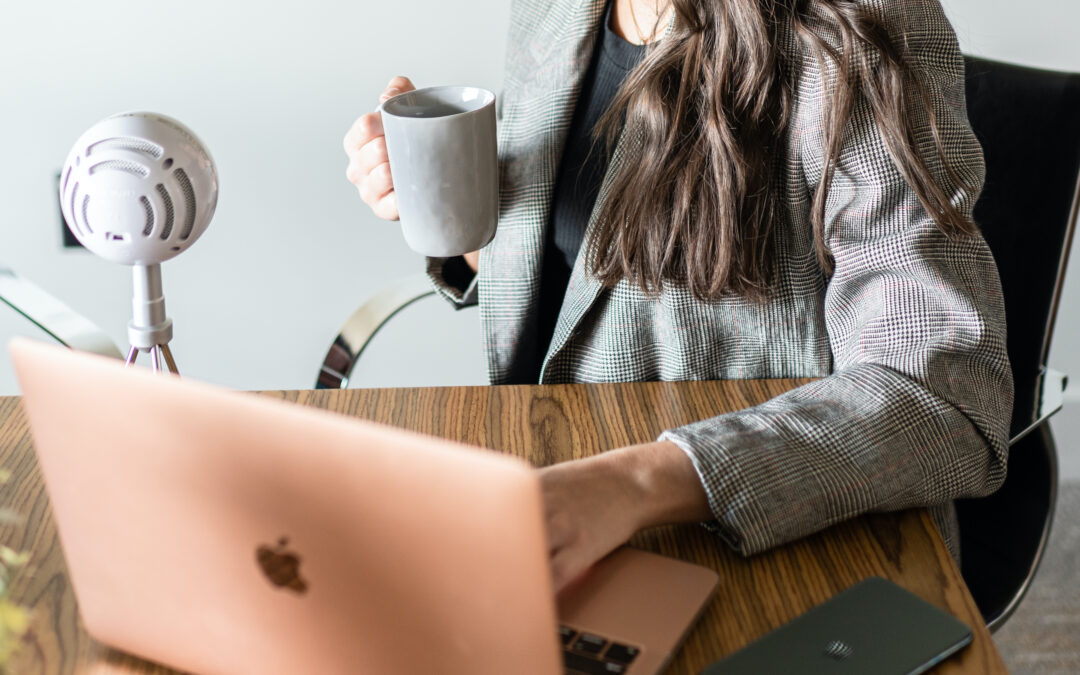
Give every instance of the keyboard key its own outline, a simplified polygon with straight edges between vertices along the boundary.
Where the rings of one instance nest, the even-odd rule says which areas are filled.
[[[568,645],[578,633],[575,630],[566,626],[559,626],[559,632],[561,643],[564,647]]]
[[[581,653],[595,655],[600,653],[608,643],[606,639],[600,636],[586,633],[582,633],[574,644],[572,648],[576,651]]]
[[[639,649],[635,647],[624,645],[617,643],[612,643],[611,647],[609,648],[604,657],[607,660],[616,662],[622,664],[628,664],[632,663],[639,653]]]
[[[621,675],[626,672],[626,666],[615,663],[607,663],[595,660],[584,655],[569,651],[564,651],[564,664],[568,673],[579,673],[585,675]]]

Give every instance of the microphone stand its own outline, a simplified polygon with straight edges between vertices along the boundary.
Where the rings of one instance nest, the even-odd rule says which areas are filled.
[[[128,335],[131,346],[125,361],[128,366],[133,365],[140,351],[149,353],[151,357],[151,364],[153,372],[163,372],[162,361],[170,373],[179,375],[178,370],[168,345],[173,336],[173,327],[172,320],[166,317],[160,263],[146,265],[133,265],[133,318],[128,327]]]

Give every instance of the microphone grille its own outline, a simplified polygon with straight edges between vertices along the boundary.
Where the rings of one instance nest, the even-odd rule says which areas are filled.
[[[86,156],[92,156],[95,152],[116,151],[128,151],[144,154],[155,160],[161,158],[165,150],[159,145],[145,139],[132,137],[113,137],[92,143],[87,149]]]
[[[90,199],[90,195],[87,194],[83,196],[81,211],[82,215],[82,223],[88,233],[92,233],[93,231],[89,224],[88,212]],[[79,187],[79,183],[76,183],[73,195],[73,204]]]
[[[146,223],[142,232],[143,235],[149,237],[153,229],[155,218],[154,210],[149,200],[146,196],[140,196],[139,200],[145,210],[146,218]]]
[[[88,173],[92,176],[101,171],[109,170],[120,171],[144,178],[148,177],[150,173],[150,169],[144,165],[135,162],[123,160],[108,160],[92,165],[89,169]]]
[[[174,178],[179,186],[186,206],[185,213],[185,220],[178,238],[183,241],[189,237],[194,227],[197,202],[191,182],[186,173],[182,168],[178,168],[173,173]]]
[[[165,219],[160,237],[163,240],[167,240],[172,232],[174,224],[174,209],[172,200],[168,191],[162,183],[158,183],[155,188],[164,205],[165,213]]]

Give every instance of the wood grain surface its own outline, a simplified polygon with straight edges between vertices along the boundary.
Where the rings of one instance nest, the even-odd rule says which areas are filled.
[[[937,673],[1005,673],[1005,668],[954,563],[926,511],[864,516],[803,540],[751,558],[743,558],[731,552],[717,538],[696,525],[664,527],[640,533],[631,542],[637,546],[712,567],[722,575],[718,591],[676,655],[667,673],[692,674],[870,575],[886,577],[972,626],[976,636],[971,646],[933,671]],[[663,429],[760,403],[802,383],[795,380],[749,381],[269,392],[262,394],[522,456],[538,466],[587,456],[630,444],[653,440]],[[18,397],[0,397],[0,470],[11,471],[11,479],[0,488],[0,508],[12,508],[26,517],[16,526],[0,526],[0,544],[32,553],[30,572],[17,580],[13,590],[15,600],[33,610],[31,627],[11,668],[13,675],[48,673],[160,673],[175,672],[102,646],[87,635],[79,619],[43,483],[39,475],[25,418]]]

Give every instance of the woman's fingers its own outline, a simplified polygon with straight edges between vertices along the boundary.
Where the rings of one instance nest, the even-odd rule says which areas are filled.
[[[363,176],[358,186],[363,201],[373,207],[394,189],[389,163],[384,162]]]
[[[384,220],[395,221],[399,219],[399,214],[395,191],[391,191],[379,200],[372,208],[376,216]]]
[[[371,140],[359,149],[355,154],[355,160],[359,169],[365,176],[372,173],[378,167],[383,164],[387,163],[389,159],[384,136],[379,136]]]
[[[617,544],[612,546],[596,546],[595,542],[577,541],[577,542],[555,550],[550,553],[550,565],[554,590],[557,594],[587,573],[594,564],[613,550]]]
[[[364,114],[355,121],[348,131],[343,142],[345,152],[351,156],[376,138],[384,138],[384,133],[380,114],[376,112]]]
[[[388,220],[398,220],[397,204],[390,168],[380,112],[371,112],[361,116],[352,124],[343,141],[344,149],[349,159],[346,174],[347,179],[356,186],[364,202],[370,206],[377,217]],[[392,97],[416,89],[407,77],[399,76],[392,79],[380,96],[380,103]]]
[[[416,88],[409,78],[402,76],[398,76],[391,79],[386,88],[380,97],[380,103],[384,102],[394,96],[414,90]]]

